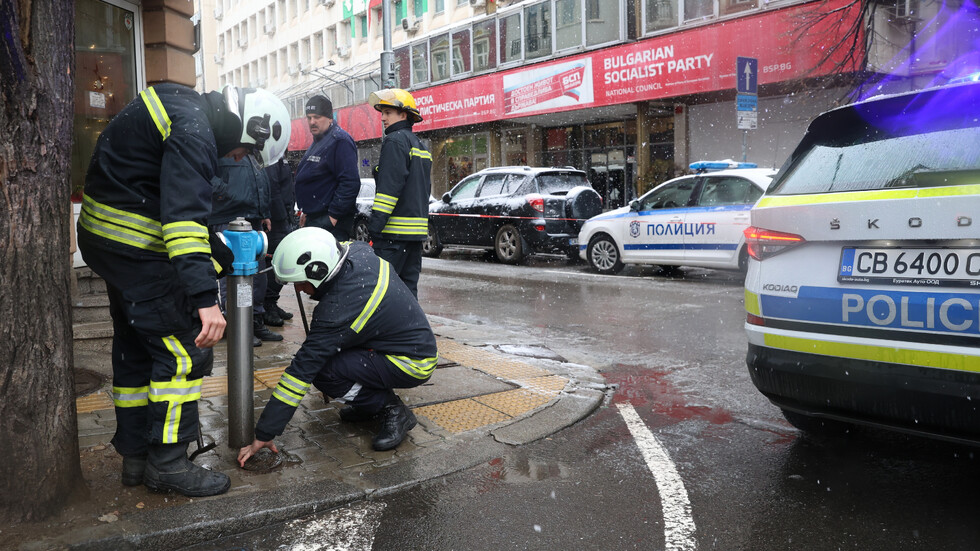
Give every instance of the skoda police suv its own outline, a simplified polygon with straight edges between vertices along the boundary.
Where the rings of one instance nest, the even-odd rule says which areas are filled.
[[[815,430],[855,422],[964,442],[980,443],[980,82],[968,81],[918,92],[875,98],[824,113],[815,119],[783,168],[752,211],[750,227],[744,231],[751,259],[745,285],[748,341],[747,364],[754,384],[800,429]]]

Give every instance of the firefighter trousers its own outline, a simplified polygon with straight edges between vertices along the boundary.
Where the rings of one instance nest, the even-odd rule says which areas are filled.
[[[313,380],[313,385],[326,396],[372,413],[379,411],[387,404],[393,402],[397,397],[392,389],[397,388],[412,388],[425,383],[428,379],[417,379],[404,372],[394,365],[383,355],[375,351],[361,348],[344,349],[334,356]]]

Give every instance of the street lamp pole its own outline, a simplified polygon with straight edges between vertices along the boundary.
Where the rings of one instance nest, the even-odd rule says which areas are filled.
[[[393,57],[391,41],[392,26],[391,21],[391,0],[382,0],[382,20],[383,42],[383,50],[380,57],[380,65],[382,86],[385,88],[395,88],[395,83],[393,65]]]

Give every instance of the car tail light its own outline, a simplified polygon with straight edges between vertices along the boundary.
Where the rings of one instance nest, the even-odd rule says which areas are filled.
[[[805,239],[801,236],[794,234],[787,233],[750,226],[743,231],[746,241],[746,246],[748,254],[753,258],[760,261],[780,253],[792,247],[805,242]]]
[[[535,225],[534,228],[536,231],[543,232],[545,231],[545,225],[541,224],[537,224],[539,225]]]
[[[536,212],[544,213],[544,200],[543,196],[536,194],[530,194],[526,196],[526,199],[533,210],[538,211]]]

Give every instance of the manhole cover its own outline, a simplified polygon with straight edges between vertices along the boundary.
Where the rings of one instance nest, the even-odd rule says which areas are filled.
[[[100,374],[90,370],[82,368],[77,368],[74,370],[75,390],[75,398],[81,397],[97,391],[101,388],[106,378]]]
[[[244,467],[246,471],[261,473],[269,472],[281,465],[283,461],[282,456],[273,452],[267,448],[263,448],[245,462]]]

